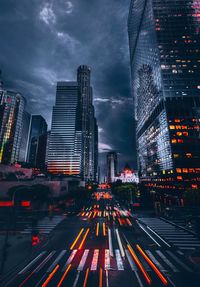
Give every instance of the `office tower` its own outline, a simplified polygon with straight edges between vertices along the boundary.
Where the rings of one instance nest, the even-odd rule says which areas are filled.
[[[29,140],[30,124],[31,120],[31,116],[28,112],[24,111],[23,115],[22,132],[22,136],[23,134],[21,141],[19,156],[19,161],[22,162],[26,162],[28,147]]]
[[[30,130],[29,137],[29,143],[28,150],[27,161],[32,167],[36,167],[36,161],[38,149],[39,136],[47,132],[47,124],[44,118],[40,115],[32,115],[31,120]]]
[[[96,123],[95,112],[93,104],[93,92],[92,88],[90,84],[91,71],[89,67],[85,65],[80,65],[77,72],[78,92],[80,103],[81,120],[82,140],[82,153],[81,170],[81,174],[83,178],[87,181],[88,180],[96,181],[96,175],[97,171],[95,156],[97,161],[98,154],[98,150],[95,146],[95,127]]]
[[[55,174],[80,175],[81,167],[81,147],[82,143],[81,130],[77,130],[80,128],[80,123],[76,121],[80,118],[80,115],[77,115],[77,111],[79,111],[78,89],[77,82],[58,82],[57,85],[56,98],[56,102],[54,108],[53,106],[52,122],[50,139],[48,153],[48,171]]]
[[[200,40],[199,7],[198,1],[182,0],[173,1],[169,0],[162,1],[154,0],[139,0],[135,1],[131,1],[128,23],[132,86],[137,124],[136,129],[139,173],[141,182],[148,188],[159,192],[164,191],[168,193],[178,194],[183,191],[199,187],[200,177],[200,139],[199,135],[200,121],[200,86],[199,81],[200,59]]]
[[[45,159],[45,167],[47,170],[48,160],[48,155],[49,145],[50,139],[51,131],[48,131],[47,134],[46,148]]]
[[[3,90],[2,86],[1,84],[0,99],[0,163],[5,164],[11,164],[17,162],[19,159],[19,155],[22,137],[23,116],[26,102],[24,97],[21,94],[14,91]]]
[[[108,152],[107,155],[107,182],[110,183],[114,182],[114,179],[117,175],[117,153],[113,151],[112,152]]]
[[[35,166],[41,170],[44,171],[45,169],[46,152],[47,144],[47,140],[48,134],[47,132],[42,134],[37,138],[37,147],[36,160],[36,164]]]
[[[100,169],[98,169],[98,127],[96,118],[95,117],[94,130],[94,181],[99,182],[99,175],[100,177],[99,173]]]

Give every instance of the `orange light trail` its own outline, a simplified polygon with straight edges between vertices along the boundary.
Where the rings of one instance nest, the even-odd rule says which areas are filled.
[[[84,212],[81,214],[82,218],[85,214],[85,212]]]
[[[104,222],[103,225],[103,235],[106,236],[106,227]]]
[[[136,246],[139,251],[145,259],[147,262],[152,268],[158,276],[165,286],[166,285],[168,284],[168,281],[166,279],[155,265],[145,253],[139,245],[137,244]]]
[[[127,246],[129,251],[131,254],[136,263],[143,274],[148,284],[151,285],[151,281],[152,283],[151,279],[147,273],[145,269],[141,263],[133,250],[129,244]]]
[[[55,268],[53,270],[49,275],[45,281],[42,285],[41,287],[46,287],[52,278],[59,268],[59,267],[58,263]]]
[[[99,232],[99,223],[97,223],[96,228],[96,235],[98,238]]]
[[[102,287],[102,282],[103,284],[102,280],[103,282],[102,278],[103,280],[102,276],[103,278],[103,273],[102,268],[100,268],[99,279],[99,287]]]
[[[122,226],[122,222],[120,218],[118,216],[118,220],[120,224],[120,226]]]
[[[61,279],[58,284],[57,287],[60,287],[67,275],[72,265],[70,264],[69,264],[62,277],[61,278]]]
[[[72,250],[76,244],[84,230],[84,228],[82,228],[74,241],[70,248],[70,250]]]
[[[90,218],[92,214],[91,210],[88,216],[88,218]]]
[[[96,210],[93,215],[93,218],[97,217],[96,216],[96,212],[97,214]]]
[[[83,287],[86,287],[89,273],[89,268],[87,268],[84,281]]]
[[[88,228],[85,234],[84,235],[84,236],[80,244],[78,249],[80,250],[81,249],[83,245],[90,230],[90,228]]]
[[[126,220],[129,226],[132,226],[132,223],[131,222],[127,217]]]

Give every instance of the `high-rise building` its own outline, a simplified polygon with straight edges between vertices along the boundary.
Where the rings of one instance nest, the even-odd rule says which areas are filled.
[[[22,137],[23,117],[26,102],[25,99],[21,94],[14,91],[3,90],[2,83],[1,81],[0,88],[0,163],[5,164],[11,164],[16,162],[19,160],[19,156]]]
[[[51,132],[48,151],[48,171],[52,173],[58,174],[75,175],[80,175],[81,171],[81,156],[82,136],[78,119],[80,119],[80,115],[77,115],[77,111],[79,111],[78,89],[77,82],[57,82],[56,102],[53,108],[52,121]]]
[[[114,151],[112,151],[107,153],[107,182],[109,183],[114,182],[114,180],[117,175],[117,153]]]
[[[200,127],[200,89],[199,76],[200,62],[199,58],[200,52],[200,35],[199,6],[198,1],[182,0],[174,1],[170,0],[131,0],[128,24],[132,85],[135,109],[137,146],[138,156],[138,165],[141,182],[147,187],[154,190],[177,193],[193,188],[198,188],[200,180],[200,139],[199,135]]]
[[[45,133],[47,132],[47,124],[44,118],[40,115],[32,115],[31,120],[29,138],[29,144],[28,149],[27,162],[33,167],[37,167],[36,165],[36,161],[38,149],[39,137],[40,136]]]
[[[37,146],[36,163],[36,167],[39,168],[39,169],[44,171],[46,168],[45,162],[46,158],[46,154],[47,142],[48,133],[47,132],[42,134],[38,137],[37,142]]]
[[[31,116],[27,111],[24,111],[23,115],[22,132],[22,136],[23,134],[21,141],[19,156],[19,161],[22,162],[26,162],[28,149],[29,137],[30,128]]]
[[[98,131],[92,97],[92,89],[90,85],[90,69],[86,66],[83,65],[78,68],[77,75],[77,82],[60,82],[57,84],[56,103],[53,109],[52,124],[51,134],[49,143],[48,154],[48,170],[52,173],[58,173],[70,175],[79,175],[86,181],[97,181],[98,149]]]

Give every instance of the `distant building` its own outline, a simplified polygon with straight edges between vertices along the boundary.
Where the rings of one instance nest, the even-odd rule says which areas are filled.
[[[0,88],[0,163],[5,164],[11,164],[17,162],[19,159],[21,142],[22,140],[23,118],[25,106],[26,102],[24,97],[20,93],[13,91],[3,90],[2,83],[1,81]]]
[[[135,116],[137,123],[136,129],[138,160],[138,168],[141,182],[147,188],[151,190],[176,194],[192,189],[200,188],[200,139],[199,135],[200,129],[200,88],[199,77],[200,65],[199,54],[200,40],[199,7],[198,1],[177,1],[131,0],[128,24],[132,85],[135,109]]]
[[[115,181],[119,180],[122,181],[122,183],[139,183],[139,178],[137,172],[133,170],[127,165],[126,165],[123,170],[119,173],[119,175],[114,178],[114,182]]]
[[[109,183],[114,182],[114,179],[117,175],[117,153],[114,151],[110,152],[108,152],[107,157],[107,182]]]
[[[46,168],[45,162],[46,158],[46,154],[47,142],[48,133],[46,133],[48,132],[44,133],[38,137],[37,147],[36,162],[36,168],[40,168],[39,169],[44,171]]]
[[[80,115],[76,115],[79,107],[78,94],[78,89],[77,82],[58,82],[57,85],[56,98],[56,102],[53,108],[52,121],[51,132],[48,151],[48,171],[55,174],[80,175],[81,171],[81,156],[82,136],[81,127],[79,123]]]
[[[32,115],[31,120],[30,130],[29,137],[28,153],[27,158],[27,162],[33,167],[37,167],[36,161],[37,157],[38,150],[39,137],[47,132],[47,124],[44,118],[40,115]]]
[[[21,141],[19,156],[19,161],[22,162],[26,162],[28,149],[29,138],[30,126],[31,120],[31,116],[28,112],[24,111],[23,116],[22,136],[23,134]]]

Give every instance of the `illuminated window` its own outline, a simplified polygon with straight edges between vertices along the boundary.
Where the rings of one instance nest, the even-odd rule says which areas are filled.
[[[182,139],[178,139],[177,142],[179,143],[183,143],[183,140]]]
[[[181,129],[181,126],[180,125],[176,125],[176,129]]]
[[[182,126],[182,129],[187,129],[187,126]]]
[[[174,119],[174,122],[179,123],[182,121],[179,119]]]
[[[187,168],[183,168],[183,173],[188,173],[188,169]]]
[[[197,189],[198,188],[197,184],[192,184],[192,189]]]
[[[170,129],[172,130],[176,128],[175,127],[174,125],[170,125],[169,128]]]
[[[182,132],[177,132],[177,134],[176,132],[177,136],[182,136]]]
[[[179,180],[182,180],[183,179],[182,176],[177,176],[178,181]]]
[[[188,132],[183,132],[184,137],[185,136],[188,136]]]
[[[172,143],[176,143],[178,141],[176,139],[172,139],[171,141]]]
[[[179,173],[183,172],[182,171],[182,169],[180,168],[176,168],[176,172]]]
[[[179,154],[174,154],[174,156],[173,154],[174,158],[178,158],[179,156]]]

